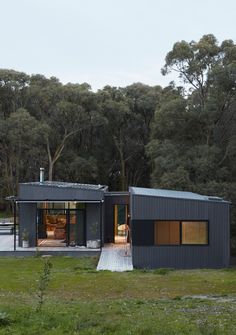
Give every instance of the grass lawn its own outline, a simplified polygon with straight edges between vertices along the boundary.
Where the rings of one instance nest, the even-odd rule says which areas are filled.
[[[37,293],[39,274],[43,267],[44,258],[0,258],[0,334],[34,335],[43,334],[68,335],[79,334],[141,334],[145,335],[160,334],[236,334],[236,269],[214,270],[201,270],[169,271],[164,269],[153,271],[146,271],[136,270],[132,272],[120,273],[112,273],[107,271],[95,272],[97,258],[87,258],[79,259],[64,257],[49,258],[53,265],[44,303],[41,312],[36,311],[38,303]]]

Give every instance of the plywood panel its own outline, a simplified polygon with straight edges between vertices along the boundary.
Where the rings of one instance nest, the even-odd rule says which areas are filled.
[[[183,221],[182,224],[182,243],[185,244],[207,244],[208,242],[208,231],[207,222],[200,222]]]
[[[161,245],[162,244],[169,244],[169,223],[164,221],[158,221],[160,222],[155,222],[155,244]]]
[[[180,225],[179,221],[156,221],[155,224],[155,244],[158,245],[170,245],[174,244],[175,245],[180,243]]]
[[[180,244],[180,223],[177,221],[171,221],[170,224],[170,244],[178,244],[176,245]]]

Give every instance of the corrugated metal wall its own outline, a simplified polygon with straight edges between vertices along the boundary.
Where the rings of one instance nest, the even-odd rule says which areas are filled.
[[[86,239],[89,240],[93,240],[100,239],[100,232],[101,226],[100,219],[102,218],[101,213],[101,207],[100,209],[101,204],[86,204]]]
[[[22,246],[22,234],[25,229],[29,235],[29,246],[35,246],[36,240],[36,228],[37,208],[37,204],[29,204],[23,203],[25,204],[19,204],[19,245]]]
[[[131,210],[132,248],[133,263],[135,267],[153,268],[162,267],[185,268],[214,268],[228,266],[230,257],[229,250],[230,241],[229,228],[229,210],[230,204],[225,202],[202,201],[144,196],[131,194],[131,201],[132,205]],[[151,245],[151,237],[154,236],[154,220],[209,220],[209,246],[189,246],[185,245],[175,246],[157,246]],[[142,234],[144,243],[139,243],[142,238]]]
[[[104,197],[104,191],[94,190],[85,190],[77,188],[55,187],[43,185],[35,185],[19,184],[19,199],[24,200],[44,200],[48,199],[53,200],[66,200],[71,201],[75,200],[79,201],[88,200],[102,200]]]

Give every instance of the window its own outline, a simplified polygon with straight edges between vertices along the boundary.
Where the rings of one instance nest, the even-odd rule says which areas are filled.
[[[208,244],[208,223],[203,221],[193,221],[195,222],[187,221],[182,221],[182,244]]]
[[[176,245],[180,244],[180,222],[178,221],[156,221],[155,224],[155,244],[160,245],[166,245],[170,244]]]
[[[155,221],[154,228],[155,232],[154,233],[154,241],[155,245],[198,245],[208,245],[208,221],[163,221],[159,220]]]

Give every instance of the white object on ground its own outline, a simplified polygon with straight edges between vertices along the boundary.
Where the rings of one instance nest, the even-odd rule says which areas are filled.
[[[100,270],[108,270],[116,272],[133,271],[132,257],[129,244],[118,245],[112,244],[110,244],[102,248],[102,250],[98,264],[97,268],[98,272]]]

